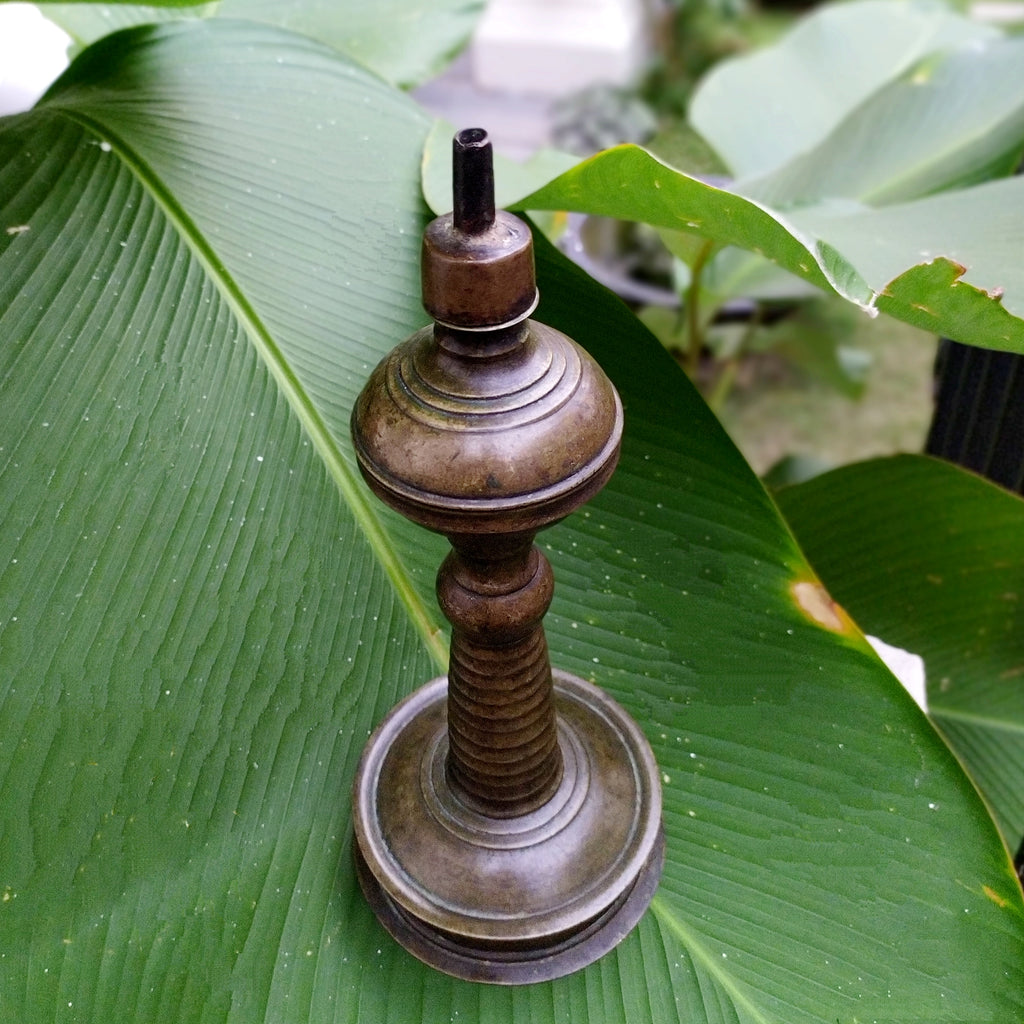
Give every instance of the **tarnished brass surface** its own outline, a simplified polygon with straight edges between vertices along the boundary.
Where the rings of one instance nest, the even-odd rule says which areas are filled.
[[[562,519],[595,494],[615,470],[623,424],[622,403],[598,365],[565,335],[527,319],[537,302],[530,233],[522,222],[494,208],[490,145],[480,129],[469,129],[454,139],[455,210],[427,227],[423,251],[423,303],[436,322],[398,347],[374,370],[353,411],[352,432],[361,471],[376,495],[410,519],[449,538],[453,549],[438,574],[438,600],[453,629],[448,676],[426,686],[396,708],[366,746],[355,786],[354,813],[361,882],[382,923],[414,954],[449,973],[477,980],[518,983],[558,976],[584,965],[614,946],[640,917],[657,884],[662,854],[659,777],[649,746],[625,712],[597,688],[562,672],[553,680],[542,622],[554,592],[551,568],[533,542],[535,532]]]
[[[659,790],[637,785],[657,772],[646,740],[624,711],[593,685],[555,669],[555,702],[564,769],[554,794],[534,812],[499,820],[467,809],[447,783],[445,768],[448,744],[445,716],[445,678],[436,679],[396,707],[370,741],[355,784],[357,835],[364,889],[391,934],[432,966],[474,980],[513,984],[546,980],[582,967],[614,947],[639,920],[655,889],[663,860]]]
[[[397,348],[374,370],[354,409],[353,430],[356,451],[365,477],[380,498],[420,524],[444,534],[535,531],[564,517],[599,491],[615,468],[622,429],[622,409],[614,389],[592,358],[564,334],[529,320],[491,334],[456,331],[437,326],[421,330]]]

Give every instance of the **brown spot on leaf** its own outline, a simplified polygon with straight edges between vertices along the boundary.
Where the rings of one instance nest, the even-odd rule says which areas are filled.
[[[1009,905],[1009,901],[985,884],[982,888],[985,895],[1000,908],[1004,908]]]
[[[846,612],[831,596],[819,581],[805,581],[795,582],[791,589],[794,598],[799,608],[818,625],[836,632],[854,632],[855,628]]]

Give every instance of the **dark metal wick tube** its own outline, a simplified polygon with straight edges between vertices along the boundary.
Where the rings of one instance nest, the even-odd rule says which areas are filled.
[[[485,130],[478,128],[470,128],[459,132],[453,139],[453,221],[456,229],[467,234],[481,234],[492,226],[495,220],[494,180],[492,147]]]

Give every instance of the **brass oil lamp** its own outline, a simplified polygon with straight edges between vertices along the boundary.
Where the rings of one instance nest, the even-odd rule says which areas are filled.
[[[485,131],[468,128],[454,139],[454,211],[427,226],[422,251],[423,304],[435,322],[398,346],[375,368],[353,410],[352,429],[360,469],[376,496],[419,525],[447,536],[452,547],[437,576],[438,603],[452,627],[449,675],[431,681],[395,707],[367,743],[354,784],[356,851],[361,887],[378,917],[395,939],[420,959],[446,973],[477,981],[517,985],[550,979],[583,967],[614,947],[637,923],[658,885],[664,854],[659,776],[649,744],[627,713],[596,686],[551,667],[542,621],[553,595],[553,570],[533,542],[536,533],[569,515],[601,489],[616,466],[623,426],[623,406],[597,362],[565,335],[528,318],[538,304],[531,236],[526,223],[494,206],[492,151]]]

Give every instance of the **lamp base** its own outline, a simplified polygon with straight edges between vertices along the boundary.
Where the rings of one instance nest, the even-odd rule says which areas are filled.
[[[372,909],[395,939],[418,958],[444,972],[468,980],[521,985],[563,976],[591,963],[619,943],[643,915],[659,882],[664,856],[659,775],[648,743],[627,713],[597,687],[556,669],[553,678],[563,770],[558,789],[541,808],[514,818],[492,818],[465,806],[447,780],[446,678],[437,678],[395,707],[366,745],[354,785],[354,816],[359,880]]]

